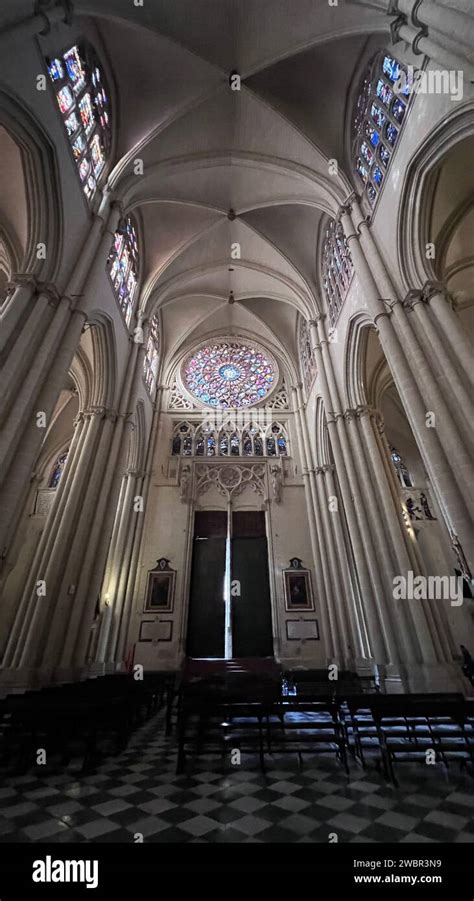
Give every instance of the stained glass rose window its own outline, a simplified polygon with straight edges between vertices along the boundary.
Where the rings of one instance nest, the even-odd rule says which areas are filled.
[[[275,365],[263,351],[252,344],[241,341],[222,340],[203,346],[187,358],[182,369],[183,382],[188,391],[201,402],[212,407],[235,408],[254,405],[262,401],[274,387],[278,378]]]

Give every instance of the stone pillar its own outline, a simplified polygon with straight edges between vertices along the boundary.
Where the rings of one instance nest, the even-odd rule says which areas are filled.
[[[68,551],[74,539],[78,520],[84,499],[84,490],[89,481],[102,429],[103,410],[85,412],[85,435],[72,482],[65,503],[63,515],[58,525],[53,547],[50,554],[43,557],[38,571],[33,574],[33,582],[44,580],[46,587],[46,597],[37,597],[34,586],[27,585],[26,592],[31,598],[30,615],[26,624],[27,634],[20,636],[13,663],[15,665],[33,669],[38,667],[49,644],[48,640],[60,598],[60,586]],[[55,666],[53,661],[51,669]],[[51,668],[47,662],[46,667]]]
[[[68,325],[61,335],[55,334],[54,350],[50,348],[50,368],[39,387],[37,397],[30,399],[28,416],[23,411],[15,406],[12,411],[14,416],[23,417],[23,431],[12,421],[11,439],[14,434],[14,445],[4,446],[5,457],[11,464],[4,471],[6,476],[1,489],[1,502],[3,510],[2,521],[0,525],[0,546],[7,546],[20,511],[19,504],[44,438],[44,429],[37,426],[37,412],[44,412],[48,424],[78,345],[86,316],[82,310],[74,310],[69,319]]]
[[[0,529],[0,547],[7,547],[20,511],[20,502],[44,437],[44,428],[38,428],[36,416],[38,412],[44,413],[48,424],[79,343],[81,331],[86,319],[86,313],[77,301],[87,292],[87,280],[93,265],[105,265],[112,235],[120,218],[120,207],[114,203],[111,208],[108,194],[103,200],[101,209],[95,217],[66,289],[64,296],[52,286],[38,285],[41,295],[39,302],[44,306],[43,294],[48,304],[54,306],[43,332],[36,321],[38,314],[36,302],[32,304],[35,280],[28,282],[27,291],[15,293],[9,306],[18,334],[16,340],[4,348],[4,366],[8,375],[10,388],[19,388],[10,409],[5,405],[0,444],[1,483],[0,497],[3,513]],[[19,357],[19,350],[25,351],[29,347],[29,365],[27,374],[21,385],[16,382],[23,362]],[[16,319],[13,303],[16,299],[21,305],[21,315]],[[108,229],[100,240],[106,216]]]
[[[391,638],[391,628],[381,601],[384,591],[368,525],[366,514],[353,457],[353,450],[348,440],[347,425],[342,413],[338,389],[336,384],[322,317],[317,322],[317,333],[313,330],[313,336],[318,363],[318,372],[320,377],[328,420],[328,428],[341,487],[361,590],[363,602],[363,608],[360,613],[370,644],[370,648],[378,664],[398,659],[395,647]]]
[[[144,532],[145,516],[138,517],[133,538],[127,584],[125,590],[126,601],[117,646],[117,657],[121,660],[125,659],[130,635],[131,619],[135,603],[139,580],[139,563],[142,553],[142,545]],[[144,475],[141,481],[140,490],[143,500],[145,512],[147,507],[157,435],[161,418],[164,386],[158,384],[153,411],[153,416],[147,449]]]
[[[472,392],[466,386],[466,379],[461,370],[451,356],[449,342],[445,337],[441,337],[433,321],[424,299],[422,291],[411,291],[402,304],[407,311],[407,315],[412,318],[415,332],[420,345],[426,358],[429,362],[433,377],[436,381],[444,402],[448,406],[462,445],[472,454],[473,447],[472,430],[471,424],[474,419],[474,405],[472,399]]]
[[[367,541],[370,545],[374,566],[377,570],[380,584],[377,593],[379,614],[383,624],[385,641],[390,650],[390,662],[397,663],[420,658],[420,653],[415,636],[411,634],[403,612],[401,612],[405,622],[401,631],[397,628],[395,607],[393,600],[393,577],[395,569],[393,557],[393,549],[387,539],[384,522],[380,510],[368,461],[365,455],[360,433],[357,410],[348,409],[344,415],[348,430],[349,441],[353,451],[356,470],[361,489],[360,503],[364,510],[366,519]]]
[[[465,549],[470,546],[471,524],[467,507],[443,448],[440,443],[436,429],[427,427],[427,409],[419,390],[416,378],[410,368],[409,358],[405,355],[399,338],[393,327],[392,314],[400,304],[386,303],[380,299],[380,294],[358,237],[357,230],[349,214],[348,206],[341,210],[341,221],[350,249],[356,273],[363,289],[369,312],[378,331],[382,347],[391,371],[403,405],[428,472],[451,530],[456,533]],[[354,200],[355,219],[360,221],[358,226],[367,238],[366,243],[374,266],[383,281],[383,266],[377,252],[371,236],[367,237],[367,226]],[[390,282],[385,274],[385,282]]]
[[[431,282],[427,282],[424,287],[422,297],[426,304],[438,329],[443,342],[448,342],[453,351],[454,358],[462,370],[469,384],[474,386],[473,368],[472,363],[473,353],[472,344],[459,318],[453,309],[448,293],[443,285]]]
[[[444,59],[450,62],[456,61],[458,67],[464,70],[466,62],[474,63],[474,56],[472,49],[474,42],[474,17],[452,7],[447,8],[432,0],[397,0],[398,9],[401,15],[396,21],[402,38],[410,32],[410,40],[416,53],[425,53],[425,42],[431,38],[432,50],[431,56],[435,59]]]
[[[374,431],[374,419],[377,413],[368,407],[358,409],[358,417],[367,452],[367,460],[370,471],[373,475],[378,492],[380,508],[384,512],[383,523],[386,528],[386,538],[393,549],[392,556],[396,559],[393,574],[407,577],[409,570],[418,575],[406,545],[408,534],[403,525],[401,513],[395,508]],[[405,620],[405,628],[416,634],[423,661],[430,662],[444,659],[443,651],[440,644],[429,605],[429,601],[406,600],[401,602],[392,601],[395,606],[401,607],[401,621]],[[428,628],[429,621],[433,632]],[[414,658],[408,658],[409,663]]]
[[[329,511],[329,499],[325,479],[326,471],[331,467],[327,464],[316,468],[316,482],[322,518],[322,526],[325,537],[326,553],[328,554],[333,596],[335,604],[336,623],[333,627],[337,638],[337,645],[338,653],[345,668],[351,669],[353,665],[355,656],[355,643],[348,618],[347,606],[349,599],[345,593],[345,587],[340,568],[343,561],[337,558],[336,547],[331,524],[335,514]]]
[[[125,428],[121,437],[121,443],[117,450],[120,462],[116,468],[114,484],[112,488],[112,500],[108,502],[107,527],[104,531],[105,542],[101,552],[101,569],[97,567],[94,576],[95,595],[101,592],[103,612],[107,614],[101,626],[97,652],[97,662],[121,663],[115,656],[118,631],[120,627],[126,596],[131,540],[134,530],[134,518],[145,516],[145,511],[135,511],[133,507],[134,498],[137,494],[137,486],[140,473],[137,469],[131,468],[126,471],[131,435],[131,420],[129,414],[124,421]],[[123,410],[135,411],[138,391],[143,375],[143,365],[146,348],[145,342],[140,345],[135,342],[132,345],[131,358],[128,369],[130,379],[124,389],[122,406]],[[86,617],[81,628],[75,652],[78,662],[82,658],[87,648],[88,638]],[[93,610],[90,603],[89,620]]]
[[[334,477],[334,465],[324,465],[326,493],[328,504],[332,501],[336,500],[338,504],[337,510],[333,510],[330,520],[334,535],[336,558],[340,566],[344,592],[345,604],[349,619],[352,638],[353,656],[357,659],[369,656],[368,648],[365,642],[360,622],[360,613],[357,608],[354,589],[350,576],[350,568],[342,522],[342,514]]]
[[[326,654],[326,658],[330,660],[336,655],[327,606],[327,592],[329,584],[327,564],[324,554],[320,552],[320,537],[316,525],[316,517],[317,497],[315,491],[315,486],[311,484],[302,427],[302,413],[300,403],[298,386],[292,386],[294,412],[302,465],[302,471],[307,507],[311,544],[313,555],[317,593],[320,603],[320,609]]]

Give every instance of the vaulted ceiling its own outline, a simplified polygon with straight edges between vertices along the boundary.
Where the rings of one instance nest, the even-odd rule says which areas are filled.
[[[348,127],[355,91],[369,57],[389,39],[389,19],[382,12],[343,0],[331,7],[326,0],[148,0],[138,7],[130,0],[75,0],[74,9],[81,32],[95,44],[109,76],[116,137],[108,184],[138,220],[144,256],[141,281],[143,306],[147,312],[162,308],[165,354],[175,355],[184,342],[190,344],[217,330],[271,336],[274,346],[294,357],[297,312],[310,316],[320,305],[316,250],[326,216],[333,214],[352,190],[348,162]],[[230,90],[229,77],[233,71],[241,75],[241,91]],[[337,160],[338,174],[329,174],[328,161]],[[143,161],[143,174],[134,174],[135,160]]]

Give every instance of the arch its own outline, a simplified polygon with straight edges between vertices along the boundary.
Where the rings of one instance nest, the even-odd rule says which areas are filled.
[[[61,262],[62,254],[64,222],[58,165],[54,145],[40,123],[26,105],[3,87],[0,91],[0,123],[11,136],[19,148],[22,159],[28,210],[27,248],[18,264],[22,271],[34,274],[43,281],[54,282],[57,276]],[[38,258],[36,250],[39,243],[46,244],[47,253],[45,258]]]
[[[344,387],[346,404],[350,409],[368,403],[364,374],[365,357],[369,330],[374,325],[365,313],[357,313],[349,320],[344,349]]]
[[[474,134],[474,101],[468,101],[444,118],[442,122],[428,135],[411,159],[406,169],[401,187],[401,200],[399,205],[397,221],[397,253],[399,268],[405,292],[413,288],[421,288],[429,280],[435,278],[434,270],[424,251],[427,239],[429,206],[436,170],[450,151],[462,140]]]
[[[86,326],[91,331],[92,345],[92,377],[89,404],[93,406],[100,406],[108,409],[113,408],[116,399],[118,388],[117,378],[118,366],[114,321],[107,314],[92,312],[89,316]]]

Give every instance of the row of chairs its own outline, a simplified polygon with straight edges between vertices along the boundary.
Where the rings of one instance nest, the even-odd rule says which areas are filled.
[[[453,760],[474,765],[474,704],[460,695],[384,695],[377,692],[361,692],[356,680],[338,680],[337,686],[320,683],[312,687],[310,677],[275,679],[275,674],[258,674],[235,670],[224,675],[210,672],[189,678],[185,672],[180,686],[177,717],[178,749],[177,772],[183,772],[188,754],[197,755],[204,751],[215,751],[223,755],[236,748],[242,753],[257,752],[264,771],[267,754],[295,751],[301,761],[303,752],[335,754],[347,774],[349,755],[364,768],[369,760],[382,770],[386,778],[397,784],[393,763],[405,761],[441,762],[447,766]]]
[[[24,772],[38,761],[38,752],[46,752],[46,762],[58,757],[64,767],[76,756],[82,758],[82,772],[89,771],[106,752],[118,753],[126,747],[131,733],[166,701],[170,687],[170,673],[145,673],[142,681],[134,679],[133,674],[114,674],[84,681],[10,695],[0,701],[0,764]]]

